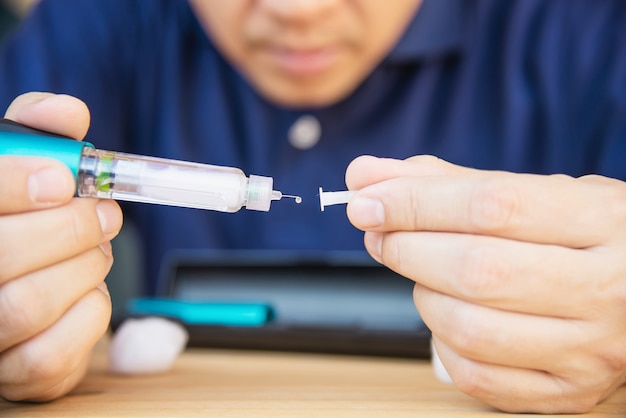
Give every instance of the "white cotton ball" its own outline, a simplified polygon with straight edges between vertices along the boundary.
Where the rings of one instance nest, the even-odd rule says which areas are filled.
[[[435,345],[431,342],[431,354],[432,352],[431,358],[433,370],[435,375],[439,381],[446,384],[453,385],[454,383],[451,377],[445,367],[441,361],[436,349]]]
[[[180,324],[170,320],[158,317],[148,317],[139,319],[128,319],[121,324],[113,336],[109,350],[109,370],[114,373],[127,374],[152,374],[165,372],[170,369],[177,357],[184,349],[188,340],[188,334],[185,328]]]

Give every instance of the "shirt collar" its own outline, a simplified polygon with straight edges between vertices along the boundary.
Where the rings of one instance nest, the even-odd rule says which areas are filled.
[[[418,61],[424,58],[449,54],[460,50],[462,38],[462,0],[423,0],[422,4],[403,35],[385,61],[391,63],[406,63]]]

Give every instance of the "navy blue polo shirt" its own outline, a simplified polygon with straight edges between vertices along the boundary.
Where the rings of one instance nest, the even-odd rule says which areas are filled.
[[[546,174],[563,173],[578,176],[594,172],[626,180],[626,3],[622,0],[426,0],[399,43],[348,98],[322,109],[290,109],[274,105],[258,95],[218,53],[184,0],[44,0],[7,44],[0,59],[0,104],[4,107],[19,93],[35,90],[71,94],[83,99],[92,111],[92,125],[87,136],[98,148],[237,167],[249,174],[272,176],[277,190],[304,196],[301,206],[289,201],[274,202],[268,214],[243,210],[234,214],[142,204],[123,204],[127,217],[138,224],[145,240],[149,291],[153,291],[159,263],[171,249],[225,248],[230,249],[363,250],[362,234],[348,223],[344,207],[331,207],[321,213],[317,196],[319,186],[327,190],[345,190],[344,175],[349,161],[361,154],[400,158],[429,153],[464,166]],[[302,116],[312,117],[320,138],[304,147],[292,143],[294,125]]]

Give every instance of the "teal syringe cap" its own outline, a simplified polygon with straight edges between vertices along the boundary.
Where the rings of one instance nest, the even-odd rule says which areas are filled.
[[[83,142],[61,137],[33,134],[13,132],[6,132],[0,131],[0,155],[33,156],[51,158],[59,161],[65,164],[72,172],[76,179],[78,175],[78,170],[83,149],[86,146],[93,147],[93,145],[87,142]]]

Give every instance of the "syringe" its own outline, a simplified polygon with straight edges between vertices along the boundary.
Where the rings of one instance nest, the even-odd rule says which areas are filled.
[[[244,207],[250,210],[269,211],[271,201],[289,197],[300,203],[302,199],[298,196],[284,195],[279,191],[273,190],[273,178],[253,175],[247,177],[241,169],[136,155],[95,149],[92,144],[58,136],[30,128],[6,119],[0,119],[0,155],[40,156],[56,159],[67,165],[74,175],[77,184],[76,195],[80,197],[93,197],[204,209],[226,212],[235,212]]]

